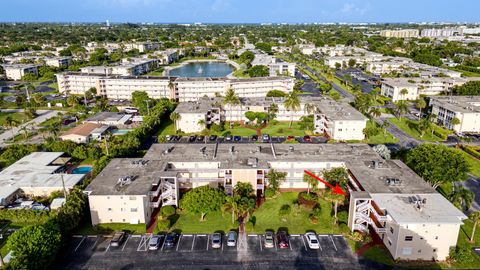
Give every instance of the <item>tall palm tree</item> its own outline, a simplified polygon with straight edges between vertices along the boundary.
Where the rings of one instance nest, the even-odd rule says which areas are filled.
[[[290,124],[289,125],[290,128],[292,126],[294,113],[300,108],[300,99],[298,95],[295,91],[294,91],[287,95],[287,96],[285,99],[284,104],[285,108],[292,111]]]
[[[457,208],[465,210],[465,211],[469,210],[473,202],[474,198],[474,193],[471,191],[467,189],[462,186],[458,186],[460,187],[455,187],[455,190],[451,193],[450,198],[450,200]]]
[[[304,105],[304,109],[305,113],[310,114],[308,115],[315,113],[317,110],[317,108],[315,104],[311,103],[307,103]]]
[[[418,108],[420,112],[418,118],[420,120],[422,113],[422,109],[426,108],[426,104],[427,105],[424,99],[422,98],[418,99],[415,105],[417,109]]]
[[[239,105],[240,104],[240,100],[238,96],[236,95],[234,90],[230,88],[226,91],[224,99],[223,100],[224,105],[229,105],[230,109],[230,119],[232,119],[233,106]]]
[[[381,116],[381,111],[380,109],[376,107],[372,107],[369,112],[370,116],[375,118]]]
[[[177,121],[181,120],[181,116],[180,114],[176,112],[172,112],[170,115],[170,121],[171,119],[174,123],[175,127],[175,131],[179,130],[178,129]]]
[[[269,107],[268,110],[269,118],[268,116],[269,120],[269,121],[275,119],[279,109],[277,104],[276,103],[272,103]]]
[[[449,121],[449,122],[452,128],[453,130],[455,126],[460,124],[461,122],[459,118],[455,117],[453,118]]]
[[[407,112],[408,110],[408,106],[406,102],[402,100],[395,102],[395,109],[398,115],[400,120],[401,120],[403,114]]]
[[[387,128],[391,125],[390,124],[387,120],[384,120],[381,125],[382,130],[383,128],[384,134],[385,136],[387,132]]]
[[[202,130],[205,129],[206,125],[206,123],[205,119],[199,119],[197,123],[199,125],[202,127]]]
[[[480,211],[476,211],[471,213],[470,212],[469,219],[472,220],[473,224],[472,232],[470,238],[470,242],[474,242],[474,237],[476,229],[478,222],[480,222]]]
[[[400,90],[400,93],[402,97],[403,100],[405,96],[406,95],[408,94],[408,90],[405,88],[404,88]]]
[[[230,209],[230,210],[232,213],[232,225],[235,221],[236,213],[238,213],[239,207],[239,202],[240,198],[237,194],[236,196],[230,196],[226,197],[226,202],[225,204],[226,208]]]
[[[421,138],[423,137],[426,131],[432,127],[432,123],[429,118],[425,118],[421,120],[420,120],[418,124],[418,127],[421,133]]]
[[[23,125],[19,130],[23,132],[24,134],[24,139],[27,140],[28,136],[28,132],[29,130],[27,125]]]

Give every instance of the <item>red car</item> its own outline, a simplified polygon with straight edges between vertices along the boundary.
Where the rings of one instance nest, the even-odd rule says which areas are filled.
[[[303,137],[303,141],[306,142],[311,142],[311,137],[307,135]]]
[[[288,235],[286,231],[279,231],[277,234],[277,240],[278,246],[280,249],[284,249],[289,248],[289,246]]]
[[[287,141],[294,141],[295,140],[295,136],[288,136],[287,139]]]

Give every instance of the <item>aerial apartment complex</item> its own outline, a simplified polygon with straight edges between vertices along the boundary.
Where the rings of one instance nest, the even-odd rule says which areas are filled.
[[[262,198],[268,184],[267,173],[272,169],[287,173],[286,181],[279,188],[283,191],[305,190],[308,184],[302,180],[305,169],[320,176],[323,170],[338,167],[345,167],[349,173],[348,194],[350,202],[348,225],[352,231],[370,232],[378,235],[395,259],[424,260],[443,260],[448,256],[450,247],[455,246],[460,226],[466,216],[399,160],[384,160],[371,148],[365,144],[228,144],[216,144],[154,144],[142,159],[113,159],[85,190],[88,195],[93,225],[104,223],[150,223],[154,210],[163,205],[178,205],[180,191],[206,185],[217,188],[223,188],[227,195],[232,195],[234,186],[240,182],[250,183],[254,189],[258,198]],[[326,188],[321,183],[319,188]]]
[[[3,65],[7,79],[16,80],[21,80],[22,77],[27,74],[31,74],[38,75],[38,66],[33,64],[12,64],[10,65]]]
[[[458,133],[480,133],[480,96],[442,96],[440,97],[431,97],[429,105],[432,107],[432,113],[436,118],[435,120],[438,124],[443,125],[450,129],[454,130]],[[455,118],[459,119],[460,123],[456,125],[452,125],[450,121]]]
[[[164,98],[176,99],[181,102],[197,100],[203,96],[214,97],[217,95],[222,95],[229,89],[233,89],[238,96],[245,97],[264,97],[271,90],[280,90],[288,93],[293,91],[294,79],[289,77],[277,77],[255,78],[240,79],[222,78],[182,78],[168,77],[146,76],[116,76],[101,74],[92,74],[73,72],[56,74],[60,92],[81,95],[93,87],[97,88],[97,93],[110,99],[131,99],[132,92],[137,91],[144,91],[152,98]]]
[[[177,128],[185,132],[201,132],[205,127],[204,123],[208,126],[212,124],[219,124],[224,121],[231,122],[240,122],[245,123],[249,121],[244,114],[249,111],[256,112],[272,113],[275,111],[275,119],[279,121],[300,121],[302,116],[313,115],[314,119],[314,133],[327,136],[335,140],[364,140],[364,135],[363,130],[366,126],[367,118],[348,104],[343,102],[337,102],[330,98],[324,97],[316,97],[302,96],[300,102],[300,107],[295,111],[285,108],[284,103],[284,98],[272,97],[246,98],[241,98],[239,105],[224,105],[221,98],[203,98],[196,101],[180,103],[175,110],[181,117],[176,124]]]

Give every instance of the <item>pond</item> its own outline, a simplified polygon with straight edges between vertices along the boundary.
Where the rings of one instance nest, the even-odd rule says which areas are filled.
[[[222,62],[211,61],[209,62],[191,62],[183,65],[177,68],[175,68],[169,71],[169,76],[178,77],[225,77],[234,71],[234,67],[232,65]]]

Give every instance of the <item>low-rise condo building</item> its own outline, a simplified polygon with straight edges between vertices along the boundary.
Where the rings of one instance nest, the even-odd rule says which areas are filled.
[[[381,36],[389,38],[414,38],[419,37],[420,31],[417,29],[403,29],[399,30],[384,30],[380,31],[380,36]]]
[[[29,74],[33,74],[38,77],[38,70],[37,65],[29,64],[13,64],[11,65],[3,65],[4,71],[5,69],[6,78],[12,80],[21,80],[24,75]]]
[[[295,111],[288,109],[284,106],[284,98],[265,97],[257,98],[240,98],[240,104],[236,105],[224,105],[221,98],[202,98],[196,101],[179,103],[175,111],[180,117],[175,126],[184,132],[200,132],[205,128],[212,124],[220,124],[225,121],[230,122],[238,122],[245,123],[250,121],[244,114],[249,111],[256,112],[263,112],[268,114],[275,113],[275,120],[282,121],[300,121],[303,116],[313,115],[314,121],[314,133],[327,136],[335,140],[361,140],[365,139],[363,131],[366,126],[367,118],[348,104],[341,102],[337,102],[332,99],[325,97],[310,97],[302,96],[300,100],[300,107]]]
[[[430,98],[429,104],[432,108],[432,113],[436,118],[435,120],[438,124],[443,125],[450,129],[454,130],[458,133],[480,133],[480,96],[443,96]],[[459,124],[453,125],[450,122],[455,118],[459,119]]]
[[[53,57],[45,58],[45,63],[47,66],[60,67],[67,67],[71,64],[72,60],[72,57],[68,56],[64,56],[66,57]]]
[[[84,67],[80,69],[81,73],[94,74],[110,75],[131,76],[136,76],[144,74],[149,72],[155,69],[158,65],[158,59],[138,58],[133,59],[123,59],[119,65],[111,66],[94,66]]]
[[[302,180],[306,170],[321,176],[323,170],[338,167],[347,169],[349,176],[347,195],[349,202],[349,212],[348,225],[351,231],[369,232],[378,236],[390,252],[394,259],[417,260],[445,260],[449,254],[450,248],[456,245],[459,230],[466,216],[399,160],[383,160],[372,148],[365,144],[223,144],[154,144],[142,159],[114,159],[97,176],[85,190],[88,195],[93,226],[100,223],[150,223],[154,212],[163,205],[178,205],[180,191],[206,185],[225,190],[227,195],[232,195],[234,186],[240,182],[251,183],[258,199],[263,199],[268,182],[267,174],[272,169],[287,173],[286,179],[280,186],[280,191],[294,191],[307,190],[308,184]],[[324,189],[324,185],[320,183],[319,188]]]

